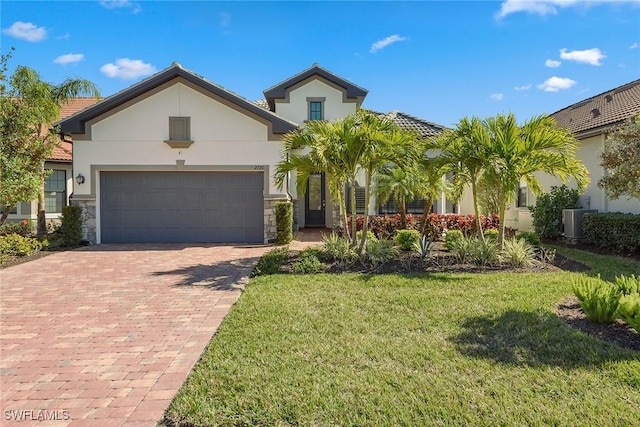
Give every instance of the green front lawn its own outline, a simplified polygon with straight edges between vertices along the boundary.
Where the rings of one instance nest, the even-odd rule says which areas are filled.
[[[569,327],[555,315],[555,304],[571,292],[571,273],[503,274],[361,275],[262,276],[251,281],[169,409],[165,421],[170,425],[371,425],[547,425],[580,426],[636,425],[640,417],[640,354],[593,338]],[[603,259],[585,256],[598,264]]]

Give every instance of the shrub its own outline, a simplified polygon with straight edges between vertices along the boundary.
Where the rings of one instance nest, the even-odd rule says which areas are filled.
[[[499,235],[499,231],[496,229],[487,229],[489,230],[484,230],[484,233],[485,239],[496,241],[498,240]]]
[[[263,275],[276,274],[281,272],[281,268],[288,258],[289,254],[288,249],[284,247],[282,248],[276,248],[271,250],[262,256],[258,262],[252,273],[252,277],[260,276]]]
[[[542,247],[537,248],[537,256],[540,261],[545,263],[552,264],[555,262],[556,254],[556,250],[552,248],[548,248],[544,247],[540,246]]]
[[[293,204],[290,202],[276,202],[275,206],[276,226],[276,244],[281,245],[291,242],[293,238]]]
[[[551,187],[550,193],[543,194],[538,197],[535,206],[529,208],[531,211],[533,219],[533,226],[537,234],[544,238],[557,238],[563,235],[562,212],[563,209],[571,209],[580,208],[578,191],[574,189],[569,189],[565,184],[560,187]]]
[[[59,229],[60,238],[59,241],[60,245],[66,247],[74,247],[79,245],[82,239],[81,218],[82,209],[78,206],[65,206],[62,210],[61,225]]]
[[[640,294],[634,293],[635,294],[625,295],[620,298],[618,312],[620,316],[625,322],[639,333],[640,333]]]
[[[323,245],[324,251],[329,258],[337,261],[340,263],[349,263],[354,261],[357,257],[356,251],[351,245],[351,240],[347,237],[342,237],[332,232],[329,236],[323,236]]]
[[[489,240],[483,241],[477,238],[467,238],[470,243],[467,248],[468,252],[468,260],[472,263],[479,266],[485,266],[498,264],[500,260],[499,246],[496,241]]]
[[[573,280],[573,291],[580,301],[580,306],[588,318],[593,321],[599,323],[610,323],[615,320],[620,301],[621,293],[617,287],[601,280],[599,276],[595,278],[582,275]]]
[[[399,230],[395,238],[396,243],[400,246],[401,249],[405,251],[409,251],[413,250],[416,244],[419,244],[420,240],[420,233],[416,230]]]
[[[0,228],[0,236],[5,236],[11,234],[17,234],[23,236],[31,236],[33,233],[33,225],[31,220],[23,220],[19,222],[5,222]]]
[[[392,240],[383,239],[381,240],[367,242],[364,255],[365,261],[371,264],[375,268],[385,263],[393,258],[397,255],[397,250]]]
[[[445,237],[445,239],[444,246],[449,250],[454,250],[455,247],[457,242],[464,238],[462,231],[458,230],[447,230]]]
[[[421,260],[424,260],[430,256],[430,253],[433,246],[433,241],[427,235],[423,235],[418,242],[415,242],[413,249],[419,256]]]
[[[49,244],[45,241],[41,242],[38,239],[29,237],[22,236],[18,234],[8,234],[10,235],[0,236],[0,254],[18,256],[25,256],[30,255],[39,251],[43,248],[43,242],[45,247]]]
[[[322,271],[327,267],[324,263],[320,261],[320,256],[321,258],[323,252],[318,248],[307,248],[299,253],[300,260],[293,263],[292,268],[292,272],[299,274],[310,274],[317,273]]]
[[[514,267],[524,267],[532,264],[536,254],[534,247],[529,244],[525,239],[510,239],[509,240],[505,240],[501,256],[502,262]]]
[[[606,213],[600,214],[589,214],[584,216],[582,225],[584,236],[586,241],[597,246],[619,252],[628,251],[640,251],[640,214]]]
[[[378,239],[372,231],[368,230],[367,233],[367,241],[375,240],[379,240]],[[356,238],[359,243],[362,238],[362,230],[361,230],[356,233]]]
[[[494,265],[499,263],[499,248],[496,242],[489,240],[483,241],[475,237],[462,237],[454,241],[452,245],[452,250],[455,254],[459,262],[463,263],[468,262],[480,266]]]
[[[534,232],[521,232],[517,237],[517,239],[526,241],[528,244],[534,247],[540,247],[541,243],[541,241],[539,235]]]
[[[640,294],[640,276],[637,277],[633,274],[629,276],[616,276],[615,280],[615,284],[623,295]]]

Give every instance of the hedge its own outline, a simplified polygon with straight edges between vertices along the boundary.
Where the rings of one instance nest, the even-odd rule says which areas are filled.
[[[447,230],[459,230],[468,235],[472,235],[476,233],[475,216],[471,214],[467,215],[451,214],[437,214],[433,213],[429,215],[429,221],[427,225],[427,233],[433,238],[439,238]],[[373,215],[369,217],[368,228],[374,233],[377,238],[393,238],[397,233],[400,228],[400,214],[393,215]],[[499,218],[496,214],[489,216],[481,216],[481,224],[484,229],[497,229],[499,226]],[[407,229],[411,229],[420,230],[422,215],[413,215],[409,214],[407,217]],[[357,229],[361,231],[364,221],[364,216],[357,216]],[[351,218],[349,215],[348,222],[348,229],[351,229]]]
[[[588,214],[583,217],[582,227],[586,242],[590,243],[597,246],[619,252],[629,252],[640,251],[640,214],[608,213],[603,213],[599,214]]]
[[[276,227],[277,230],[276,235],[276,244],[282,245],[291,242],[293,238],[293,204],[290,202],[277,202],[275,205]]]

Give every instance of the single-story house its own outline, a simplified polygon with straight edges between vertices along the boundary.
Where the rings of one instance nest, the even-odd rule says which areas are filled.
[[[577,157],[581,159],[590,172],[590,184],[580,199],[582,207],[586,209],[597,209],[599,213],[618,212],[640,214],[640,200],[623,196],[616,200],[608,198],[604,189],[598,187],[598,181],[608,173],[600,164],[606,138],[613,128],[640,113],[640,79],[578,102],[551,114],[559,126],[567,128],[575,135],[579,142]],[[535,205],[535,195],[522,184],[515,204],[507,211],[506,222],[507,226],[524,231],[530,230],[532,226],[531,214],[527,206]],[[559,178],[540,173],[539,178],[545,191],[550,191],[551,187],[563,185]],[[569,183],[569,186],[575,188],[575,183]]]
[[[121,242],[266,242],[274,240],[276,231],[274,208],[276,202],[293,199],[296,222],[299,227],[311,226],[332,227],[338,220],[338,207],[333,205],[323,175],[312,176],[305,195],[295,194],[295,173],[286,188],[279,189],[274,181],[273,171],[283,157],[281,137],[309,120],[331,120],[355,113],[366,97],[368,91],[315,64],[311,67],[265,90],[263,100],[252,102],[175,63],[160,72],[61,121],[61,133],[73,139],[73,174],[81,177],[82,184],[75,184],[71,203],[83,207],[83,237],[94,243]],[[397,122],[427,134],[439,133],[444,127],[393,111],[389,116]]]
[[[57,144],[51,155],[45,162],[45,169],[51,171],[50,175],[45,179],[45,210],[47,222],[59,222],[63,207],[69,205],[69,198],[73,191],[72,154],[72,143],[67,139],[61,139]],[[13,209],[7,219],[10,223],[26,220],[37,221],[37,200],[20,203]],[[98,101],[94,98],[72,98],[61,107],[60,118],[63,119],[85,109]]]

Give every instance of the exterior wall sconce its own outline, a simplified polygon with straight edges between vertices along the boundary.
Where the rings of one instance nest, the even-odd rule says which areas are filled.
[[[79,185],[84,184],[85,180],[85,177],[80,173],[75,177],[76,181]]]

